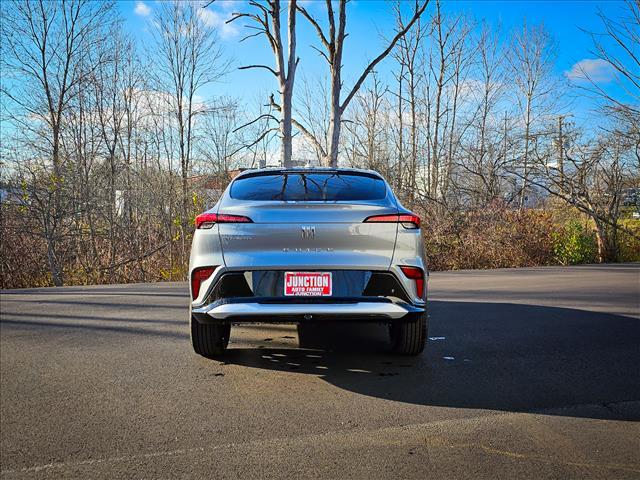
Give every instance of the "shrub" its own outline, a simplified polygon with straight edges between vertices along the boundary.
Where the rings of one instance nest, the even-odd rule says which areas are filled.
[[[423,230],[427,258],[430,270],[480,269],[534,266],[553,263],[552,235],[554,228],[550,213],[539,210],[512,210],[499,202],[482,209],[465,211],[443,212],[436,209],[422,211],[425,226]]]
[[[584,263],[592,263],[596,261],[597,249],[595,234],[585,227],[584,223],[577,219],[570,219],[563,225],[559,225],[556,231],[552,235],[554,259],[562,265],[572,265]]]
[[[640,219],[627,218],[620,221],[620,225],[635,235],[633,236],[621,231],[619,235],[619,248],[618,261],[623,262],[636,262],[640,261]]]

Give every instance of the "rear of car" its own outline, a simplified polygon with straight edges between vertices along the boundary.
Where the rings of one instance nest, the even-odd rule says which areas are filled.
[[[308,323],[320,324],[330,321],[388,322],[394,347],[399,353],[418,354],[423,350],[426,337],[426,271],[420,229],[420,219],[400,205],[386,181],[375,172],[345,169],[294,169],[290,170],[260,170],[245,172],[232,181],[217,204],[210,210],[197,217],[190,262],[191,310],[191,335],[194,351],[208,357],[222,355],[228,343],[231,325],[241,323],[297,323],[301,332]]]

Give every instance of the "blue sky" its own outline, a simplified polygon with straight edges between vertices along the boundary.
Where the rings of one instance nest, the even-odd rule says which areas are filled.
[[[522,25],[524,20],[531,25],[543,23],[556,43],[558,58],[555,72],[560,76],[566,76],[580,62],[605,84],[610,83],[611,73],[605,66],[593,60],[591,39],[580,28],[593,31],[601,30],[597,14],[598,9],[609,11],[620,8],[620,3],[607,1],[445,1],[442,8],[447,12],[465,12],[478,21],[484,20],[495,25],[501,25],[505,35]],[[210,86],[203,92],[204,96],[228,95],[250,101],[275,88],[275,80],[268,72],[259,70],[239,71],[236,67],[244,64],[272,62],[272,56],[263,38],[256,38],[240,43],[244,32],[241,23],[227,25],[223,22],[230,17],[231,12],[241,10],[245,7],[243,1],[217,0],[207,13],[207,20],[218,29],[220,40],[227,55],[234,59],[234,67],[222,82]],[[379,53],[383,45],[381,36],[393,32],[392,3],[384,0],[353,0],[348,7],[348,27],[349,35],[345,49],[343,77],[347,88],[369,60]],[[158,6],[155,0],[123,1],[118,5],[125,20],[126,28],[144,43],[150,40],[151,21]],[[325,62],[308,45],[318,44],[315,34],[303,18],[299,18],[298,38],[300,62],[299,77],[320,77],[326,70]],[[304,3],[309,11],[320,19],[324,18],[324,2],[311,0]],[[388,63],[378,69],[383,73],[389,69]],[[583,105],[577,109],[586,111],[587,107]],[[433,10],[435,3],[427,8]]]

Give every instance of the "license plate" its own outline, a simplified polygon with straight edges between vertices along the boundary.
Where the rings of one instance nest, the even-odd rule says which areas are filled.
[[[284,287],[284,292],[285,296],[332,296],[332,272],[285,272]]]

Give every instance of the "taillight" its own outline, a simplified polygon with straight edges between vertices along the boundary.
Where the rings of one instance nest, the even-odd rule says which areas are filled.
[[[425,296],[425,292],[424,288],[425,284],[424,276],[424,272],[421,268],[417,267],[405,266],[400,266],[400,268],[407,278],[411,279],[415,281],[416,288],[418,297],[424,300]]]
[[[205,213],[198,215],[195,219],[195,223],[196,229],[208,229],[212,227],[215,223],[253,223],[249,217],[237,215],[220,214],[212,213]]]
[[[199,296],[200,288],[201,284],[210,277],[213,273],[216,267],[214,266],[207,267],[202,267],[194,269],[191,276],[191,280],[192,298],[195,299]]]
[[[367,217],[363,222],[388,223],[401,223],[404,228],[412,229],[416,229],[420,228],[420,217],[414,214],[391,214],[387,215],[379,215]]]

